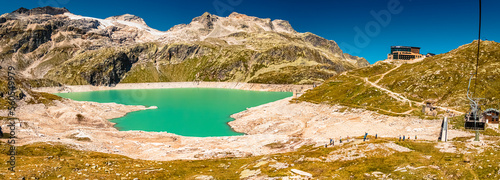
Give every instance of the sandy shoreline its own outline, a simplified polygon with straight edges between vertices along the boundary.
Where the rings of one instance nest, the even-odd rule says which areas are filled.
[[[159,82],[157,83],[128,83],[118,84],[114,87],[104,86],[80,85],[66,85],[62,87],[53,87],[33,88],[33,90],[51,93],[79,92],[97,91],[106,90],[112,90],[135,89],[156,89],[179,88],[213,88],[236,89],[244,90],[265,91],[294,92],[302,93],[309,89],[313,89],[313,85],[301,85],[279,84],[260,84],[252,83],[230,82]]]
[[[312,144],[321,145],[327,143],[331,137],[338,141],[340,137],[353,136],[360,136],[367,132],[371,135],[378,134],[379,137],[396,137],[400,135],[418,136],[419,140],[436,140],[439,135],[441,120],[423,120],[411,117],[391,117],[360,109],[353,109],[345,112],[341,112],[344,107],[303,102],[299,103],[290,103],[291,97],[255,107],[246,110],[232,115],[235,120],[228,123],[232,129],[245,134],[241,136],[213,137],[186,137],[166,132],[118,131],[109,120],[123,116],[130,112],[148,109],[143,106],[133,106],[110,103],[79,102],[66,99],[48,107],[42,104],[32,105],[27,105],[18,109],[19,118],[25,125],[20,128],[19,141],[18,145],[40,142],[56,142],[70,145],[78,150],[94,151],[124,155],[133,158],[151,160],[202,159],[230,157],[241,157],[276,153],[292,151],[306,144]],[[204,82],[197,84],[190,82],[179,83],[154,83],[120,84],[115,87],[69,86],[58,88],[40,88],[35,90],[52,93],[59,92],[77,92],[118,89],[186,88],[184,87],[223,88],[268,91],[288,91],[303,92],[313,86],[287,85],[274,85],[239,83],[228,83]],[[465,132],[450,130],[448,138],[471,135]],[[265,145],[277,143],[284,145],[279,148],[273,148]],[[85,116],[85,121],[78,121],[77,114]],[[1,116],[7,112],[0,112]]]

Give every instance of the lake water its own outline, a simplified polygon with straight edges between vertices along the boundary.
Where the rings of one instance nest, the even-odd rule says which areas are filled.
[[[226,136],[243,135],[233,131],[227,123],[233,120],[229,115],[243,111],[247,108],[253,107],[288,97],[292,96],[292,92],[269,92],[208,88],[179,88],[177,89],[151,89],[129,90],[116,90],[85,92],[59,93],[55,94],[62,97],[80,101],[90,101],[102,103],[114,102],[119,104],[132,105],[157,106],[157,109],[152,109],[132,112],[123,117],[111,120],[116,123],[115,127],[120,130],[124,131],[131,130],[137,130],[159,132],[167,132],[185,136],[205,137],[214,136]]]

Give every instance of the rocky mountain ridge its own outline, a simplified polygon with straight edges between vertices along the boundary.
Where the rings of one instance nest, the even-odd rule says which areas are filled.
[[[328,40],[311,33],[299,33],[294,30],[288,21],[264,19],[237,13],[233,13],[227,17],[221,17],[207,13],[193,19],[191,23],[177,25],[166,31],[159,31],[148,26],[142,18],[128,14],[101,19],[75,15],[64,8],[43,7],[29,10],[24,8],[0,16],[0,56],[1,64],[15,65],[26,78],[44,78],[67,84],[113,85],[122,82],[161,82],[201,80],[206,81],[222,81],[268,83],[301,84],[319,83],[336,74],[349,70],[370,65],[365,59],[343,53],[335,41]]]

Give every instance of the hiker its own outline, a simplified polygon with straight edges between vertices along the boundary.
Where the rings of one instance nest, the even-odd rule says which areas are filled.
[[[403,134],[403,141],[405,141],[405,136]]]
[[[363,142],[364,141],[365,141],[367,137],[368,133],[366,131],[365,133]]]
[[[417,135],[415,135],[415,140],[417,140]]]
[[[347,136],[346,142],[349,142],[349,136]]]
[[[340,136],[340,143],[342,143],[342,138]]]
[[[327,148],[327,144],[325,144],[325,148]]]
[[[330,146],[332,143],[332,138],[330,138]]]
[[[376,134],[375,137],[376,140],[377,138],[378,134]]]
[[[399,141],[401,141],[401,136],[399,136]]]

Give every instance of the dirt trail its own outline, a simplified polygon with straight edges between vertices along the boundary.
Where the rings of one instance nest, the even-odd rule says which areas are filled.
[[[347,75],[345,76],[350,76],[362,79],[364,81],[369,84],[369,85],[378,89],[386,93],[391,97],[401,102],[408,102],[411,108],[412,104],[412,102],[416,104],[417,105],[422,105],[425,103],[423,102],[419,102],[407,99],[406,97],[398,93],[396,93],[385,88],[384,88],[377,84],[373,82],[369,81],[367,77],[361,77],[353,75]],[[451,111],[458,114],[463,114],[463,112],[457,111],[450,108],[438,106],[433,106],[435,107],[446,111],[447,110]],[[396,114],[409,114],[412,110],[407,111],[402,113],[398,113],[392,112],[386,110],[382,110],[384,111]]]
[[[358,76],[352,76],[355,77],[360,78],[373,87],[377,88],[385,92],[390,96],[399,101],[404,102],[408,102],[411,108],[412,102],[416,104],[417,105],[422,105],[425,103],[423,102],[419,102],[411,100],[402,95],[398,93],[396,93],[380,86],[380,85],[376,84],[381,80],[388,74],[393,71],[399,68],[403,63],[398,63],[397,66],[382,74],[380,78],[374,82],[369,81],[367,77],[363,78]],[[464,112],[459,111],[451,109],[451,108],[439,106],[433,106],[435,107],[445,111],[450,111],[457,114],[464,114]],[[413,64],[421,61],[426,58],[420,58],[422,59],[418,59],[406,62],[405,63]],[[411,110],[403,113],[396,113],[399,114],[408,114],[412,111]],[[348,74],[343,74],[346,75]]]
[[[392,97],[398,100],[398,101],[409,102],[414,102],[410,100],[400,94],[393,92],[380,86],[375,83],[372,82],[367,79],[369,78],[364,78],[363,80],[372,86],[377,88],[387,93]]]
[[[407,99],[407,98],[400,94],[389,90],[382,87],[377,84],[374,83],[369,81],[368,78],[364,78],[364,81],[371,85],[372,86],[377,88],[387,93],[388,93],[388,95],[398,100],[398,101],[409,102],[411,107],[411,102],[415,103],[417,105],[422,105],[425,103],[423,102],[419,102]],[[450,111],[457,114],[464,114],[464,112],[459,111],[451,109],[451,108],[440,106],[433,106],[435,107],[445,111]]]
[[[381,79],[383,79],[385,76],[386,75],[391,72],[400,67],[402,64],[398,64],[396,67],[388,71],[383,74],[382,74],[380,78],[373,83],[377,84]]]

